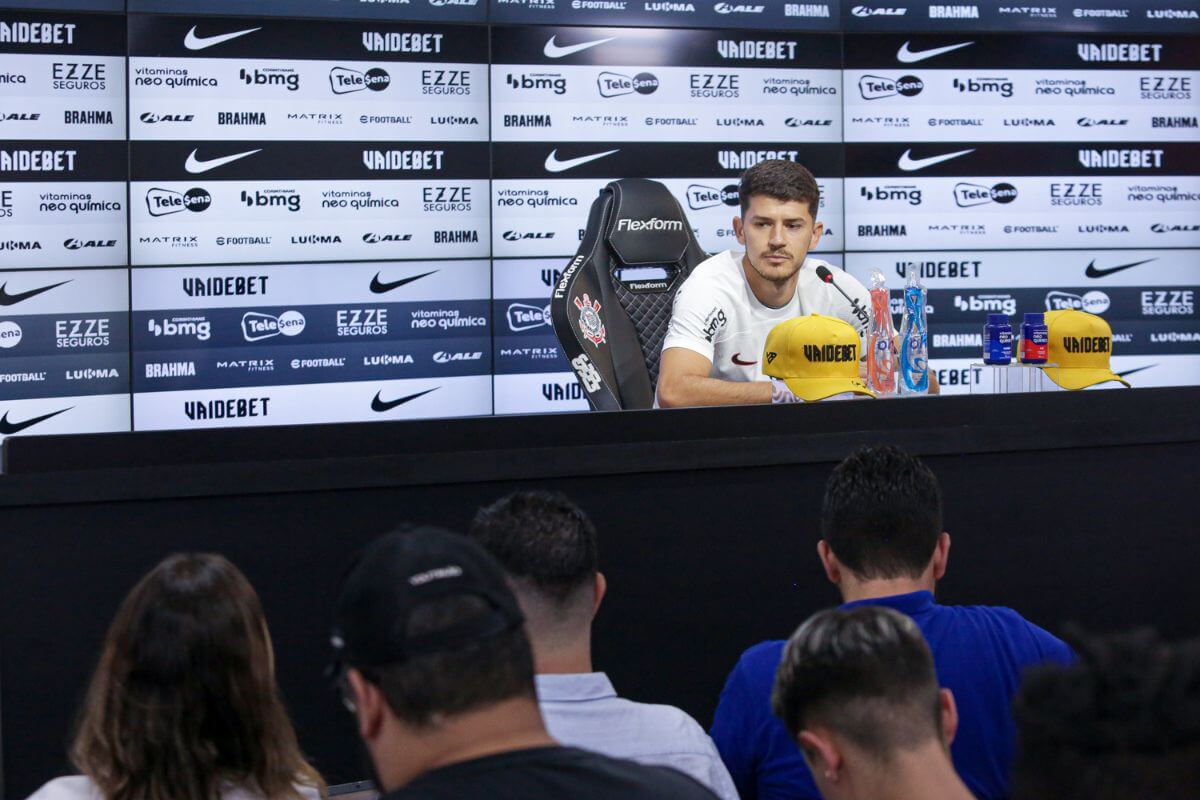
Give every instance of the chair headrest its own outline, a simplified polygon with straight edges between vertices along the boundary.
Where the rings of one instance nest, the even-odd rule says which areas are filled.
[[[682,261],[690,240],[691,232],[679,203],[661,183],[643,179],[627,179],[609,184],[615,191],[615,206],[604,235],[611,249],[624,265],[659,264]]]

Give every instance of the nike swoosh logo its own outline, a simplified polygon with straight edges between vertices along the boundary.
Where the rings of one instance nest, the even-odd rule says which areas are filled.
[[[59,283],[27,291],[14,294],[9,294],[6,289],[7,284],[0,285],[0,305],[9,306],[51,290],[72,281],[68,280]]]
[[[740,360],[740,352],[734,354],[731,360],[734,364],[744,366],[749,366],[754,365],[758,363],[757,361],[746,361]]]
[[[897,52],[896,56],[897,60],[903,63],[916,63],[940,55],[972,45],[973,41],[935,48],[925,50],[913,51],[909,49],[909,41],[905,41]]]
[[[370,292],[378,294],[383,294],[427,276],[434,274],[437,270],[390,282],[380,282],[380,272],[374,276],[370,284]]]
[[[201,37],[196,34],[196,26],[193,26],[185,36],[184,45],[188,50],[203,50],[260,30],[262,28],[253,28],[220,35]]]
[[[1158,366],[1156,363],[1152,365],[1148,365],[1116,373],[1118,376],[1123,378],[1136,373]]]
[[[67,411],[74,407],[64,409],[20,422],[9,422],[7,410],[0,420],[0,435],[9,435],[17,433],[30,427]]]
[[[559,160],[556,155],[558,149],[554,149],[547,157],[544,164],[546,171],[554,173],[565,171],[609,155],[618,152],[619,148],[599,153],[565,160]]]
[[[905,151],[901,156],[898,162],[899,169],[906,171],[915,171],[940,163],[974,152],[973,148],[935,156],[918,159],[911,158],[911,149]]]
[[[1090,278],[1101,278],[1111,274],[1156,260],[1156,258],[1154,258],[1108,268],[1097,268],[1094,263],[1094,259],[1090,262],[1085,271],[1085,275]]]
[[[192,150],[185,163],[185,168],[188,173],[195,174],[204,173],[251,155],[261,152],[261,148],[232,155],[203,161],[197,158],[197,149]]]
[[[612,37],[574,45],[566,46],[558,46],[555,42],[555,36],[551,36],[544,48],[544,55],[549,58],[562,58],[573,54],[599,45],[613,40],[617,37]]]
[[[441,387],[434,387],[434,388],[403,397],[390,401],[383,401],[381,398],[381,392],[377,392],[371,403],[372,410],[376,412],[385,412],[403,404],[411,401],[434,391]]]

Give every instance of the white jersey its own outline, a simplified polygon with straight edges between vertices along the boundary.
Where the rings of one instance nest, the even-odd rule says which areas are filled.
[[[799,271],[795,296],[781,308],[771,308],[761,303],[753,293],[743,273],[742,252],[727,251],[714,255],[697,266],[675,295],[673,311],[662,349],[681,347],[700,353],[713,363],[708,377],[745,382],[767,380],[760,368],[766,336],[775,325],[786,320],[817,313],[845,320],[863,335],[869,330],[870,295],[864,286],[844,271],[819,259],[807,257]],[[863,315],[859,315],[838,289],[821,281],[816,274],[817,267],[822,265],[830,270],[838,287],[859,303]]]

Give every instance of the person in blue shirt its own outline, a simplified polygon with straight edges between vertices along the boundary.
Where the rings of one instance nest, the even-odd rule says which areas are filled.
[[[1065,643],[1007,608],[983,606],[942,606],[935,601],[934,588],[947,570],[951,539],[942,529],[942,499],[937,479],[923,463],[891,445],[857,450],[836,468],[827,483],[821,515],[822,538],[817,549],[827,577],[839,588],[846,609],[865,604],[885,605],[914,619],[932,650],[940,685],[953,691],[961,723],[951,749],[953,762],[965,784],[979,800],[1002,800],[1009,795],[1009,772],[1014,753],[1015,729],[1010,707],[1025,667],[1044,662],[1072,663],[1073,653]],[[801,756],[781,721],[771,713],[770,693],[785,642],[778,640],[758,644],[745,651],[727,679],[710,732],[743,800],[801,800],[821,797]]]
[[[773,688],[771,706],[799,747],[825,800],[974,800],[950,761],[949,747],[957,728],[957,714],[952,692],[939,686],[931,653],[913,619],[883,606],[866,604],[847,609],[825,609],[808,618],[787,641]]]

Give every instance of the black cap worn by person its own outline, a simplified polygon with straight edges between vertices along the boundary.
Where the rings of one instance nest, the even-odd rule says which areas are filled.
[[[523,624],[523,616],[499,565],[482,547],[469,538],[430,526],[387,534],[361,549],[344,573],[336,602],[331,640],[336,663],[367,667],[401,663],[415,657],[458,650],[472,643],[496,636]],[[489,610],[447,628],[415,636],[407,635],[412,611],[429,601],[452,596],[473,596],[484,600]]]

